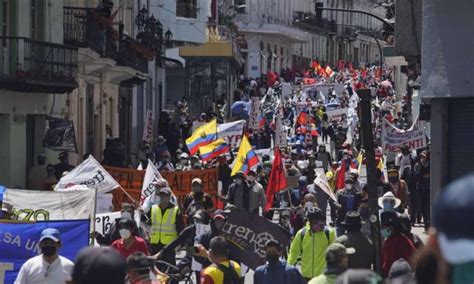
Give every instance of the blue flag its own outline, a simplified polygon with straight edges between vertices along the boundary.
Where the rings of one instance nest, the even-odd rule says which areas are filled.
[[[39,241],[42,230],[49,228],[55,228],[60,231],[61,240],[62,246],[59,251],[60,255],[73,261],[80,250],[89,245],[90,220],[84,220],[45,221],[32,223],[0,223],[0,283],[14,283],[21,266],[30,258],[40,254]]]

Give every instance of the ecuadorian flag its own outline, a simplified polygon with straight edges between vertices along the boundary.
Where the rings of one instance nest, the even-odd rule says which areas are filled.
[[[237,172],[242,171],[247,176],[247,173],[258,165],[259,161],[257,156],[253,150],[251,145],[246,135],[245,134],[242,138],[240,146],[232,171],[231,176],[234,176]]]
[[[203,161],[207,161],[217,157],[220,155],[225,153],[229,151],[229,147],[223,138],[216,140],[209,144],[205,146],[199,148],[201,160]]]
[[[199,148],[209,144],[217,138],[217,120],[215,119],[208,123],[198,127],[188,139],[186,139],[186,144],[188,148],[191,155],[193,155],[198,152]]]

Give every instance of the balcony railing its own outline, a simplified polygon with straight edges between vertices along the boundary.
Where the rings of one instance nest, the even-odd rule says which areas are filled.
[[[148,73],[148,66],[147,53],[149,53],[148,57],[153,58],[153,51],[148,50],[140,45],[136,40],[128,36],[122,35],[119,45],[119,53],[116,59],[118,65],[130,67],[144,73]]]
[[[65,44],[80,47],[89,48],[97,52],[101,57],[114,58],[117,56],[117,43],[111,36],[110,27],[107,18],[92,8],[64,7],[64,40]]]
[[[79,47],[89,48],[95,51],[102,57],[110,58],[116,61],[117,65],[130,67],[144,73],[148,73],[148,61],[153,59],[154,53],[136,40],[126,35],[120,35],[118,31],[110,24],[108,18],[92,8],[64,7],[64,43]]]
[[[75,78],[78,70],[77,55],[77,48],[53,43],[36,41],[31,39],[19,37],[0,37],[4,47],[0,49],[1,58],[0,71],[0,88],[15,91],[49,93],[64,93],[69,92],[76,88],[77,84]]]

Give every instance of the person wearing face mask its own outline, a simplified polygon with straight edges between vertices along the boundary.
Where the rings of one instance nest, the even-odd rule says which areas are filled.
[[[405,181],[400,179],[399,176],[399,172],[397,168],[390,168],[387,173],[389,182],[391,186],[392,190],[393,193],[396,198],[400,199],[401,203],[399,207],[396,209],[400,212],[404,212],[408,204],[408,187]]]
[[[292,229],[292,235],[294,236],[300,229],[304,227],[305,224],[304,221],[305,220],[307,211],[319,206],[316,204],[316,198],[312,193],[308,193],[304,195],[304,197],[301,206],[299,207],[294,211],[292,213],[290,221]]]
[[[361,192],[356,191],[354,187],[354,178],[350,175],[345,178],[345,189],[338,191],[336,195],[337,203],[335,206],[337,209],[337,214],[336,225],[337,235],[339,236],[343,234],[345,229],[342,223],[345,219],[347,212],[352,211],[358,211],[362,198]]]
[[[156,168],[160,171],[165,171],[172,172],[176,169],[174,169],[174,165],[171,162],[171,157],[170,152],[166,151],[165,151],[161,153],[161,158],[156,164]]]
[[[218,173],[218,180],[222,185],[222,189],[220,193],[219,192],[219,196],[223,196],[227,195],[227,192],[229,187],[232,182],[231,174],[232,170],[228,164],[226,155],[221,155],[217,158],[218,166],[217,165]]]
[[[412,257],[416,250],[412,242],[408,237],[401,233],[401,224],[399,218],[399,213],[392,211],[387,211],[381,213],[381,233],[384,240],[382,246],[382,276],[387,277],[389,274],[390,268],[395,261],[401,258],[410,263]]]
[[[181,153],[178,157],[179,161],[176,163],[175,170],[178,171],[184,171],[185,168],[188,167],[189,163],[189,155],[186,153]]]
[[[287,262],[292,265],[296,264],[298,258],[301,256],[301,268],[302,276],[308,281],[313,278],[322,274],[326,266],[325,252],[329,245],[335,241],[336,237],[335,231],[326,226],[325,221],[325,214],[318,208],[314,208],[307,211],[306,218],[308,222],[305,227],[304,227],[298,231],[291,244]]]
[[[42,231],[39,243],[39,247],[41,250],[41,254],[31,258],[22,265],[14,283],[18,284],[37,283],[49,283],[54,284],[67,283],[65,282],[71,278],[74,263],[65,257],[59,255],[59,250],[61,247],[61,243],[60,232],[54,228],[47,228]]]
[[[327,265],[325,272],[309,281],[308,284],[329,284],[336,283],[336,280],[339,275],[346,271],[348,267],[349,257],[355,253],[357,250],[351,247],[347,247],[339,243],[333,243],[327,248],[325,257]]]
[[[330,153],[326,150],[326,146],[323,144],[318,147],[318,151],[315,156],[316,160],[322,163],[322,166],[325,172],[327,172],[330,164],[332,163],[332,161]]]
[[[141,252],[135,252],[128,257],[126,261],[127,276],[125,280],[129,279],[127,283],[134,284],[147,284],[160,283],[151,278],[151,268],[149,258],[148,260],[147,255]]]
[[[312,153],[311,152],[308,156],[308,163],[307,167],[303,170],[302,171],[302,175],[307,177],[307,180],[311,181],[314,180],[315,176],[316,176],[315,171],[315,170],[317,167],[316,163],[317,157]]]
[[[292,205],[296,207],[302,205],[303,199],[304,197],[308,192],[307,176],[300,176],[298,182],[298,187],[292,190],[291,193],[291,199]]]
[[[268,240],[265,245],[265,250],[266,264],[263,265],[256,268],[254,275],[253,283],[256,284],[302,284],[306,282],[299,271],[295,266],[288,264],[285,260],[281,259],[283,253],[283,249],[280,243],[274,240]]]
[[[266,194],[264,189],[262,185],[256,181],[257,175],[255,171],[252,170],[248,172],[247,176],[248,192],[249,190],[248,197],[248,211],[258,214],[260,209],[265,207],[267,200]]]
[[[335,176],[336,189],[340,190],[345,188],[345,180],[349,175],[350,177],[350,171],[351,169],[355,169],[358,167],[356,162],[354,161],[353,160],[352,151],[348,150],[344,150],[343,153],[343,157],[338,168],[336,169]]]
[[[169,149],[167,145],[166,144],[166,140],[163,135],[159,135],[157,138],[156,143],[153,148],[153,151],[156,159],[157,159],[156,163],[157,162],[161,161],[163,156],[161,155],[165,152],[169,152]]]
[[[212,199],[208,194],[204,193],[202,186],[202,180],[199,178],[193,178],[191,186],[192,192],[191,192],[185,196],[182,208],[184,209],[184,215],[187,220],[188,224],[192,224],[193,220],[192,218],[197,211],[201,209],[208,210],[213,208],[213,204]]]
[[[146,233],[140,228],[139,230],[137,224],[133,220],[135,207],[131,204],[127,203],[122,203],[121,213],[121,217],[116,219],[107,230],[103,237],[99,232],[94,232],[94,236],[98,244],[103,245],[110,245],[115,241],[121,238],[119,231],[118,225],[121,220],[132,220],[134,226],[133,230],[138,232],[138,236],[146,240]]]
[[[134,220],[129,219],[123,219],[118,223],[118,227],[120,236],[120,238],[112,243],[111,248],[115,249],[119,252],[122,257],[126,258],[132,254],[136,252],[141,252],[147,255],[149,255],[148,247],[147,244],[143,238],[134,235],[136,229]]]
[[[153,205],[150,211],[147,215],[151,228],[150,243],[151,253],[155,254],[162,250],[167,245],[176,239],[184,227],[184,222],[179,207],[171,203],[171,197],[172,191],[168,188],[164,187],[159,190],[159,204]],[[163,253],[162,259],[165,261],[175,265],[175,251],[171,251],[167,253]]]
[[[229,187],[227,196],[222,199],[226,202],[233,205],[238,209],[244,210],[248,210],[249,202],[249,194],[248,185],[245,179],[243,172],[237,172],[234,176],[234,181]]]
[[[378,198],[378,204],[381,209],[382,207],[382,212],[391,211],[399,211],[398,208],[399,208],[401,204],[401,200],[395,197],[393,193],[390,191],[386,193],[382,196],[383,197]]]

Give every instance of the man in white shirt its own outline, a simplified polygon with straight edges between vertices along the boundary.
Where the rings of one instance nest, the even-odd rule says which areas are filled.
[[[40,284],[44,283],[53,284],[57,283],[63,284],[70,279],[72,271],[74,265],[73,262],[66,258],[59,255],[58,251],[61,246],[60,235],[59,231],[54,228],[47,228],[42,231],[39,244],[42,254],[29,259],[23,264],[17,277],[14,283],[17,284],[27,284],[31,283]]]

